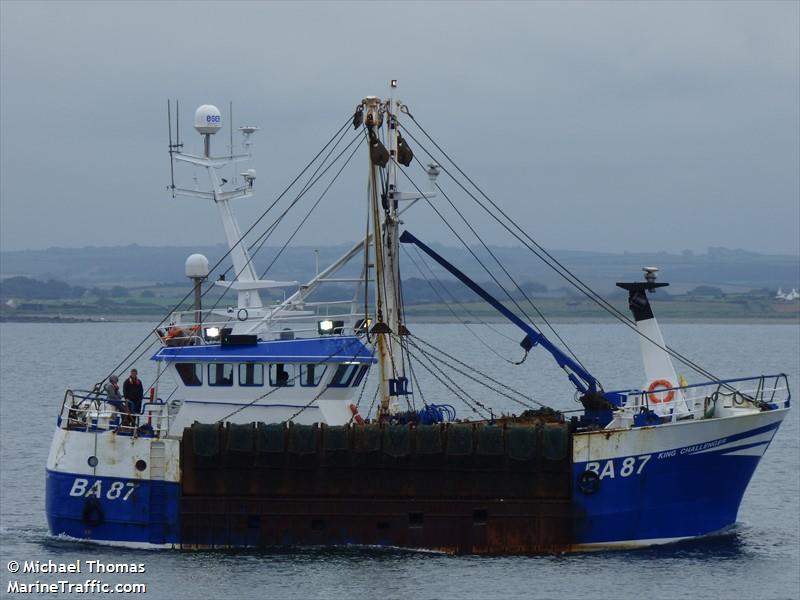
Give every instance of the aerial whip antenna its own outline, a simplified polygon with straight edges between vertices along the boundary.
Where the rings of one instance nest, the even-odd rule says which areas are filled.
[[[179,109],[178,100],[176,100],[176,136],[175,141],[173,144],[172,130],[171,121],[172,123],[171,110],[171,102],[168,98],[167,104],[168,112],[168,130],[170,162],[170,170],[171,182],[168,187],[171,191],[173,199],[175,196],[174,165],[174,156],[175,152],[179,152],[183,146],[180,142],[179,131]]]
[[[229,153],[231,160],[234,154],[233,149],[233,115],[232,100],[229,100],[229,130],[230,138]],[[231,169],[232,173],[231,174],[232,183],[235,187],[236,181],[236,169],[232,164]]]
[[[173,199],[175,195],[174,170],[174,160],[173,158],[174,148],[172,140],[171,113],[171,107],[169,98],[167,102],[168,114],[168,133],[169,143],[168,147],[170,156],[170,169],[171,183],[169,187],[171,191]]]

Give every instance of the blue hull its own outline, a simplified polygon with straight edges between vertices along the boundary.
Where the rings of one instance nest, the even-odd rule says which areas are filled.
[[[492,490],[506,489],[501,481],[470,498],[452,496],[450,504],[440,501],[446,496],[401,497],[372,486],[370,494],[327,497],[296,487],[292,496],[286,491],[256,493],[233,479],[207,499],[202,490],[190,491],[182,502],[181,483],[106,477],[47,471],[46,506],[50,532],[93,541],[196,547],[248,547],[270,544],[295,545],[330,542],[382,543],[374,532],[362,533],[375,524],[369,519],[386,520],[385,529],[394,533],[403,530],[401,545],[436,548],[437,544],[412,544],[425,527],[458,529],[465,536],[464,547],[481,549],[481,539],[492,539],[491,527],[513,543],[516,533],[535,535],[538,528],[563,527],[564,534],[552,551],[580,550],[591,547],[642,546],[711,534],[735,524],[740,503],[755,469],[780,425],[784,412],[754,416],[752,421],[728,421],[719,426],[705,423],[659,427],[574,435],[574,454],[582,444],[594,448],[588,457],[602,456],[604,442],[618,451],[638,447],[630,455],[611,454],[612,458],[573,462],[566,452],[563,458],[541,458],[545,471],[531,471],[527,477],[541,477],[548,473],[564,484],[557,496],[492,498]],[[655,446],[652,442],[717,432],[689,445]],[[332,524],[324,537],[316,538],[314,522]],[[362,506],[365,513],[348,516],[341,504]],[[597,475],[592,487],[583,486],[581,477],[590,471]],[[307,471],[311,479],[330,477],[323,469]],[[473,511],[485,513],[480,526],[473,524]],[[405,520],[408,514],[419,514],[417,527]],[[463,507],[467,521],[455,515]],[[254,478],[270,472],[253,472]],[[393,545],[391,534],[385,543]]]
[[[602,481],[596,494],[587,497],[577,492],[574,497],[576,510],[575,533],[576,541],[581,544],[666,540],[699,536],[718,531],[735,523],[739,506],[747,486],[759,462],[757,457],[733,457],[691,456],[672,460],[662,465],[657,465],[639,478],[616,479],[613,483]],[[578,478],[584,470],[576,465],[574,477]]]
[[[574,534],[579,544],[609,544],[629,542],[649,543],[693,537],[714,533],[734,524],[742,498],[763,454],[780,425],[781,420],[696,446],[670,448],[651,453],[641,472],[637,473],[643,459],[630,460],[628,476],[624,476],[624,458],[618,458],[593,465],[602,476],[596,481],[596,488],[586,493],[577,484],[573,496],[576,513]],[[578,481],[591,463],[573,464],[574,481]]]
[[[63,473],[47,470],[46,485],[46,512],[51,533],[87,540],[159,545],[179,543],[179,509],[180,487],[177,483]],[[84,488],[80,481],[88,481]],[[99,494],[91,493],[93,487]]]

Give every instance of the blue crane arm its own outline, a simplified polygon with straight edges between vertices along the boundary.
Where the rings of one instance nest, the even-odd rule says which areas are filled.
[[[526,351],[539,344],[552,355],[559,366],[566,371],[569,379],[580,393],[596,393],[600,388],[599,382],[579,364],[561,350],[542,334],[517,316],[500,302],[436,252],[409,232],[405,230],[398,240],[402,243],[413,243],[459,280],[472,290],[523,331],[527,335],[520,344]]]

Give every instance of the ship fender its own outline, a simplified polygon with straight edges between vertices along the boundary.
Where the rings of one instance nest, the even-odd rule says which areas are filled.
[[[704,419],[713,418],[716,408],[716,404],[717,400],[716,396],[707,396],[704,400]]]
[[[104,514],[101,506],[99,500],[93,497],[89,497],[85,502],[81,516],[81,521],[88,527],[94,528],[103,524],[104,520]]]
[[[364,419],[359,413],[358,407],[354,404],[350,403],[349,408],[352,414],[351,421],[353,421],[359,425],[364,425],[365,423]]]

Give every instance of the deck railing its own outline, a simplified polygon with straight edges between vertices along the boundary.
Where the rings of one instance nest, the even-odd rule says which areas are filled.
[[[286,311],[268,320],[264,321],[249,314],[237,315],[236,311],[228,317],[222,317],[217,313],[203,312],[198,323],[198,311],[181,311],[172,313],[169,324],[154,330],[154,335],[166,346],[202,345],[208,343],[219,343],[221,333],[226,330],[236,333],[255,333],[263,340],[315,337],[319,334],[319,323],[325,320],[342,321],[342,325],[335,328],[334,335],[351,335],[357,332],[359,320],[363,320],[363,313],[335,313],[327,311],[317,311],[313,314],[294,314],[290,311]],[[313,303],[314,305],[327,306],[352,303],[349,301]],[[209,335],[209,330],[217,332],[216,336]]]
[[[126,401],[109,400],[105,394],[94,391],[68,389],[65,393],[58,419],[58,426],[64,429],[97,432],[113,431],[125,435],[149,437],[160,437],[168,431],[169,412],[166,403],[159,399],[151,400],[143,399],[141,413],[131,413],[121,408],[121,403]]]
[[[710,416],[709,411],[718,406],[722,408],[736,408],[773,409],[788,406],[791,398],[787,375],[782,373],[770,375],[705,382],[670,388],[659,388],[653,391],[631,390],[612,392],[620,397],[622,406],[625,411],[633,414],[652,411],[672,421],[688,418],[704,418]],[[670,401],[664,401],[670,396]]]

